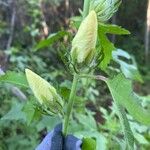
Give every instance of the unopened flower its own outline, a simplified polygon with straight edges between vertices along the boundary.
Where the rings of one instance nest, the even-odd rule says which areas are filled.
[[[55,88],[52,86],[45,80],[35,73],[28,69],[25,70],[25,71],[28,83],[29,83],[29,85],[35,96],[41,105],[45,106],[51,110],[49,111],[57,112],[58,112],[58,111],[62,106],[62,101],[60,97],[57,93]]]
[[[121,1],[122,0],[91,0],[90,6],[90,10],[94,10],[97,14],[98,18],[98,21],[102,23],[103,22],[105,22],[109,20],[118,9],[119,5],[120,7]]]
[[[77,33],[72,42],[71,56],[74,63],[81,63],[85,62],[87,63],[91,62],[95,53],[95,49],[97,37],[97,28],[98,24],[97,21],[97,17],[95,11],[91,11],[88,16],[84,19],[79,28]]]

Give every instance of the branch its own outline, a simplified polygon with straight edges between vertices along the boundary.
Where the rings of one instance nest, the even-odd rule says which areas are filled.
[[[81,78],[89,78],[103,81],[105,82],[107,79],[107,78],[101,75],[80,75]]]
[[[15,0],[13,3],[13,7],[11,20],[10,27],[10,33],[7,44],[6,49],[9,49],[11,46],[13,38],[14,30],[15,23],[16,15],[16,9]]]

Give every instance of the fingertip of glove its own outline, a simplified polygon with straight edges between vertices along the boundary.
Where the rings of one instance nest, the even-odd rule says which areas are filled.
[[[62,132],[62,123],[59,124],[55,126],[57,127],[54,128],[54,132]]]
[[[65,150],[81,150],[82,141],[76,137],[72,135],[67,135],[65,139],[65,141],[64,146]]]

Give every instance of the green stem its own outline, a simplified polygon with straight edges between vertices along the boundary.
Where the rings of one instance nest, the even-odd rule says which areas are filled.
[[[74,102],[74,100],[76,92],[77,84],[78,80],[78,76],[79,75],[75,74],[73,80],[71,91],[69,98],[69,99],[66,112],[64,120],[63,129],[63,133],[65,137],[67,134],[68,128],[69,120],[73,106]]]
[[[124,135],[125,139],[127,144],[128,150],[133,150],[134,148],[134,137],[132,132],[127,118],[126,113],[124,109],[121,105],[116,102],[115,101],[116,108],[117,106],[118,114],[120,120]]]
[[[89,11],[90,4],[90,0],[84,0],[83,13],[83,19],[88,15]]]

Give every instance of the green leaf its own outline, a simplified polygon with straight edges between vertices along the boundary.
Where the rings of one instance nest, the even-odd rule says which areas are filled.
[[[77,29],[78,29],[83,19],[81,16],[74,16],[76,17],[72,17],[70,18],[71,24],[71,26],[76,28]]]
[[[137,131],[136,133],[135,131],[134,136],[139,143],[145,145],[149,145],[150,144],[148,140],[141,134],[140,135]]]
[[[110,62],[110,61],[112,57],[112,51],[116,49],[113,44],[114,43],[111,43],[104,32],[100,29],[99,29],[98,33],[99,31],[99,35],[100,43],[102,48],[103,56],[104,57],[100,64],[100,68],[103,70],[105,70]]]
[[[115,101],[121,105],[125,108],[126,108],[128,112],[129,112],[132,117],[141,123],[145,125],[146,125],[150,126],[150,110],[144,109],[140,103],[141,101],[142,103],[142,98],[138,96],[137,95],[137,94],[133,92],[132,84],[131,80],[125,78],[124,75],[120,74],[118,75],[112,79],[109,79],[106,81],[109,88],[111,92],[112,96],[114,100]]]
[[[22,109],[23,112],[25,113],[27,125],[29,125],[33,119],[36,112],[36,111],[34,107],[33,102],[32,104],[29,100]]]
[[[121,71],[122,71],[126,78],[128,78],[142,82],[143,82],[142,78],[138,70],[137,66],[133,57],[129,55],[126,51],[119,49],[115,50],[117,51],[113,51],[112,56],[113,56],[113,60],[119,64],[120,66]],[[128,63],[125,61],[123,60],[126,59],[127,61],[131,61],[132,62]]]
[[[96,141],[94,139],[90,138],[83,138],[82,141],[82,150],[96,150]]]
[[[30,125],[30,123],[34,120],[36,120],[40,118],[41,116],[40,112],[36,109],[31,101],[27,101],[26,103],[20,103],[16,101],[14,101],[11,109],[8,113],[1,118],[1,120],[11,120],[9,121],[18,120],[22,120],[28,124],[26,125]]]
[[[95,130],[97,127],[96,122],[93,116],[92,117],[92,113],[89,111],[87,111],[87,115],[79,114],[76,115],[77,118],[79,122],[83,125],[85,129],[90,130]]]
[[[82,138],[86,137],[91,138],[91,137],[95,139],[96,139],[96,150],[106,150],[107,148],[107,140],[104,135],[103,135],[99,132],[95,130],[90,130],[92,131],[88,130],[85,131],[82,130],[77,132],[73,133],[76,134],[74,135],[80,138]]]
[[[0,83],[3,82],[5,82],[18,85],[25,87],[28,87],[28,85],[25,75],[22,73],[20,73],[8,71],[9,72],[7,72],[3,75],[0,76]]]
[[[131,33],[129,31],[125,29],[120,26],[117,25],[107,24],[100,23],[99,27],[103,32],[104,30],[104,33],[114,34],[121,35],[127,35]]]
[[[112,51],[116,49],[113,43],[108,40],[110,39],[108,39],[106,34],[109,33],[109,34],[126,35],[131,33],[127,30],[119,26],[115,25],[105,24],[101,23],[100,25],[99,23],[98,30],[98,34],[99,38],[102,51],[103,55],[103,59],[100,64],[100,68],[103,70],[105,70],[110,62],[110,61],[112,58]]]
[[[3,120],[11,120],[9,121],[18,120],[24,120],[25,122],[26,118],[25,115],[22,111],[22,109],[24,105],[24,103],[19,103],[15,101],[12,106],[11,110],[0,119]]]
[[[47,39],[42,40],[36,45],[34,49],[35,51],[40,49],[43,48],[51,46],[53,44],[60,39],[66,35],[69,35],[69,33],[65,31],[59,31],[59,32],[51,34]]]

